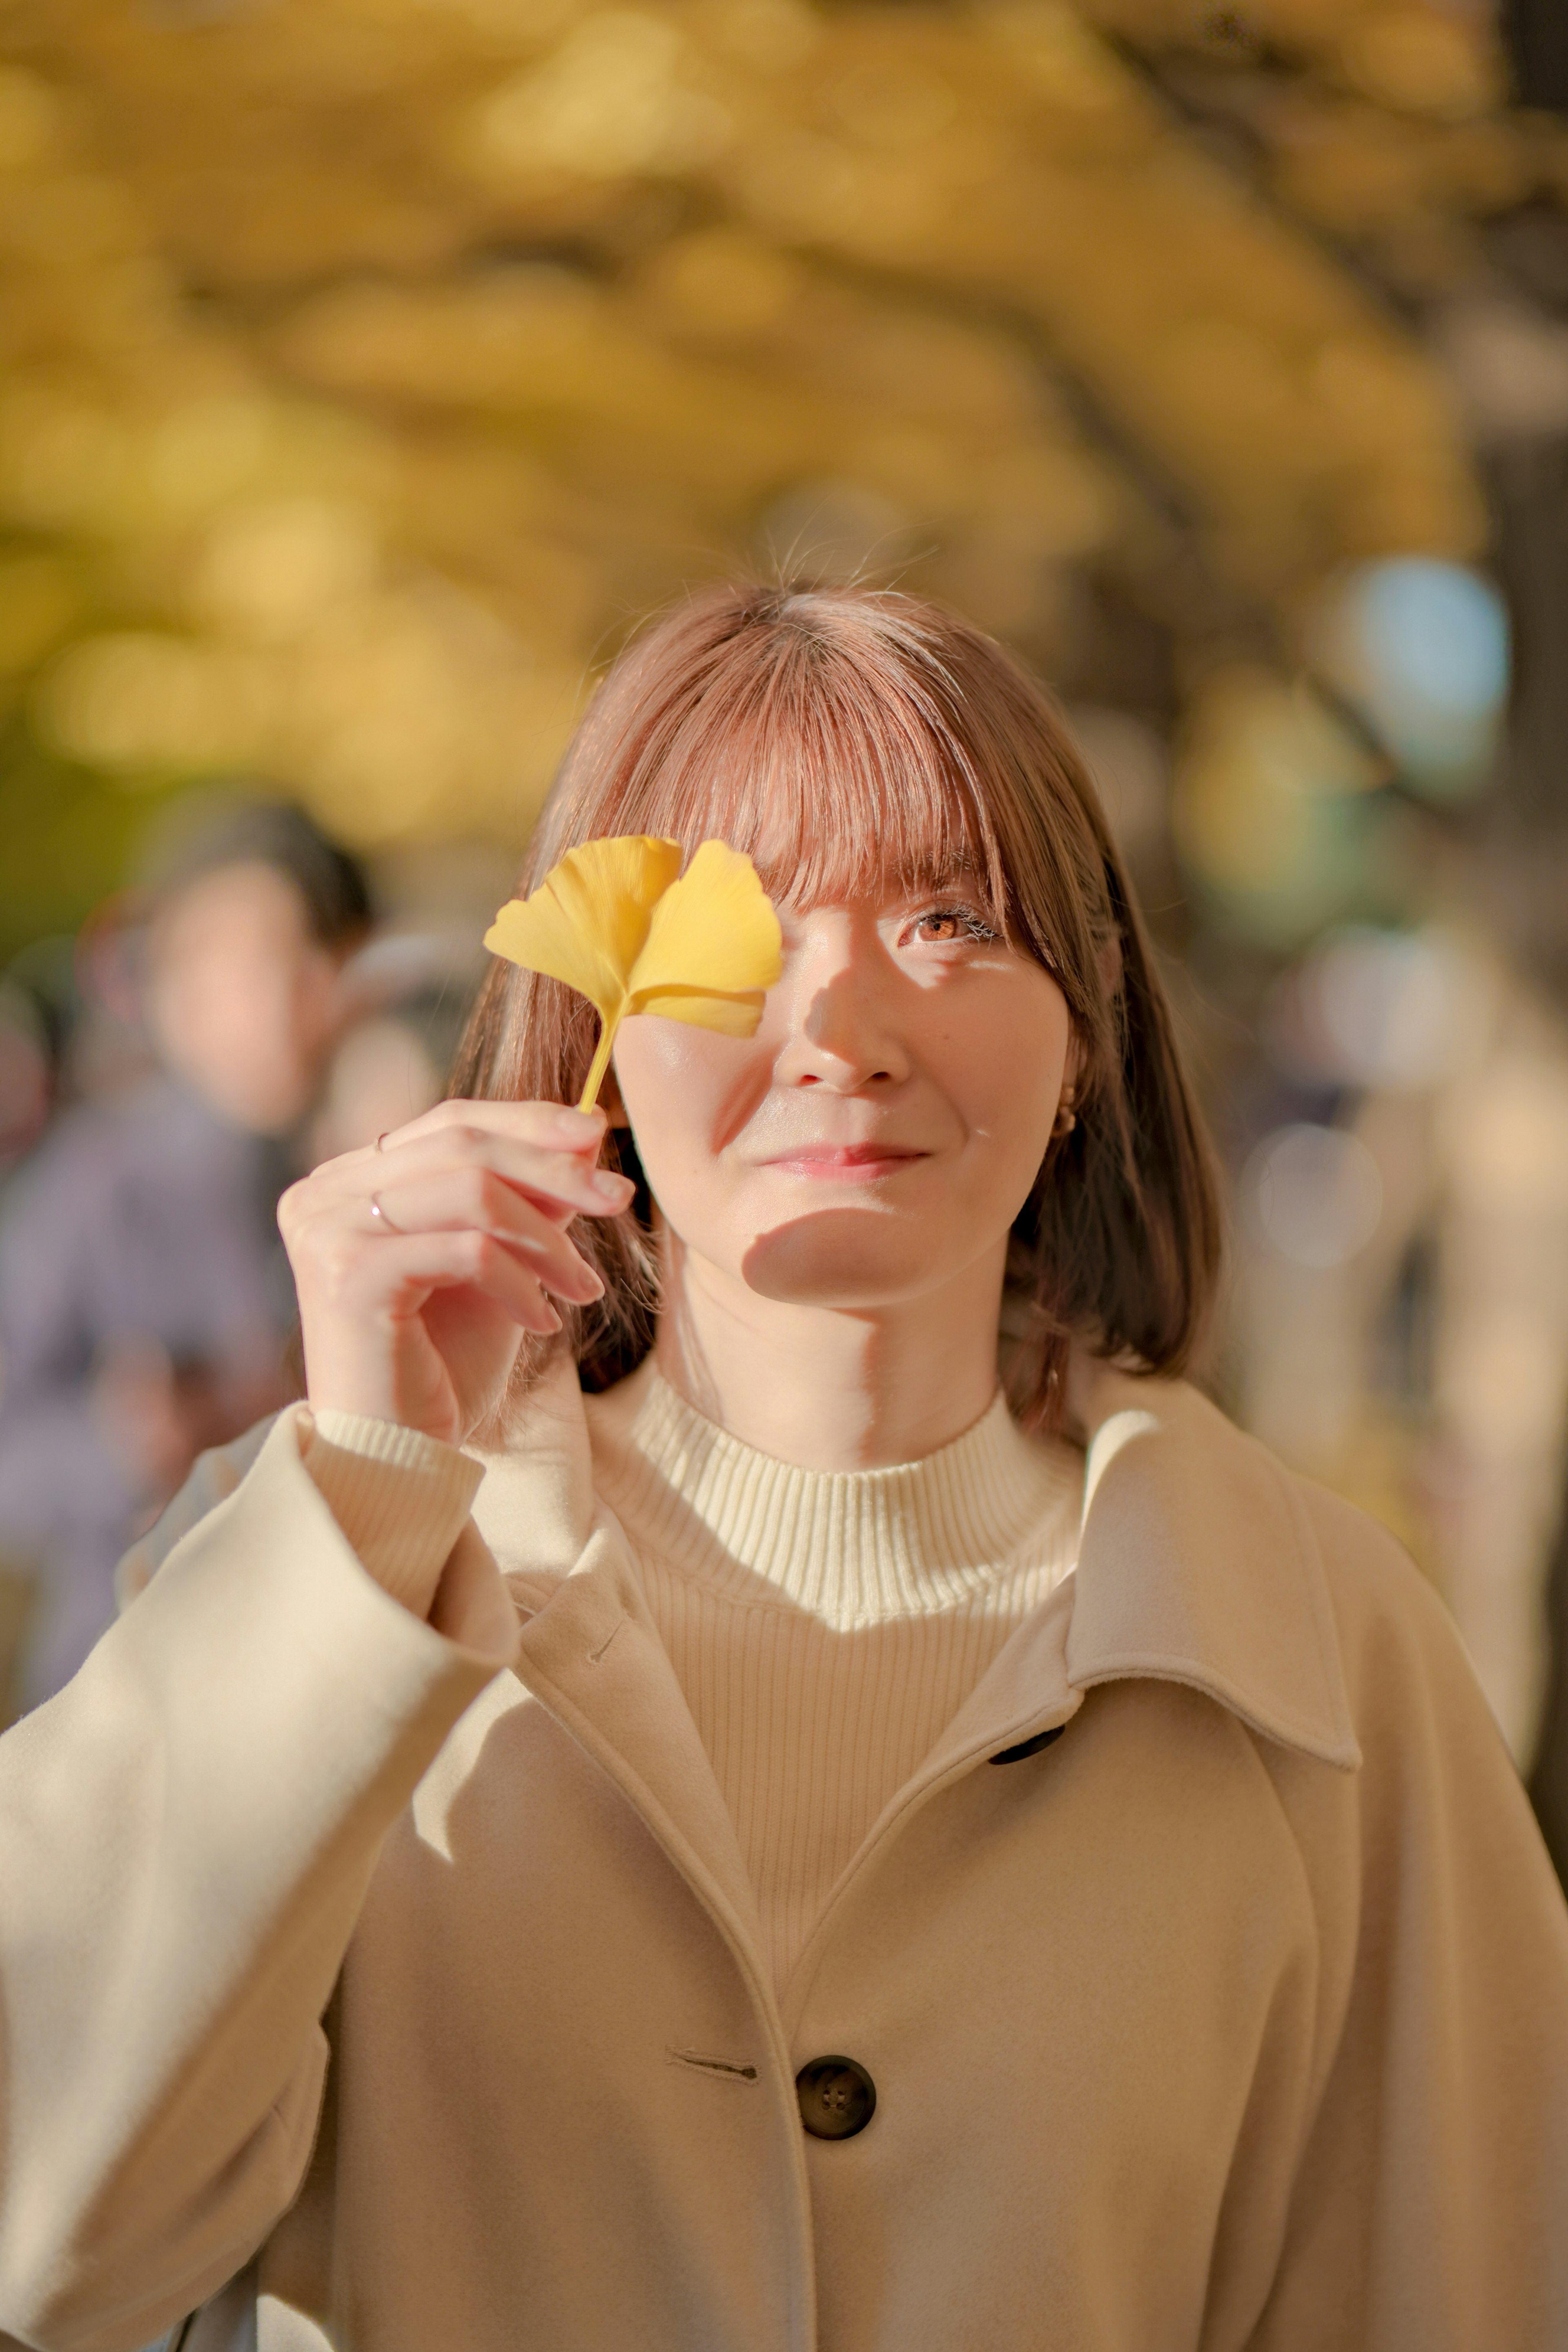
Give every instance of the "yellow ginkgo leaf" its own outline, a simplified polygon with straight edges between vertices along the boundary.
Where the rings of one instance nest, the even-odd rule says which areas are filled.
[[[621,1016],[631,971],[647,939],[654,908],[679,874],[682,852],[678,843],[647,836],[629,836],[592,841],[567,853],[526,900],[514,899],[500,909],[483,944],[515,963],[560,980],[593,1003],[606,1024]]]
[[[566,854],[527,900],[507,903],[485,938],[486,947],[514,962],[560,980],[592,1001],[601,1016],[601,1034],[579,1107],[591,1108],[599,1091],[620,1022],[630,1013],[647,1011],[743,1038],[755,1034],[766,991],[779,976],[781,940],[778,919],[748,857],[716,839],[702,843],[679,879],[680,845],[646,835],[593,841]]]
[[[777,917],[748,857],[719,840],[707,840],[697,848],[684,877],[671,883],[654,908],[645,940],[637,957],[631,984],[641,1009],[653,1009],[653,999],[667,992],[700,992],[725,998],[767,989],[779,977],[780,933]]]

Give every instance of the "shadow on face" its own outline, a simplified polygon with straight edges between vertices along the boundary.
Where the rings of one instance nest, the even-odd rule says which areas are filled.
[[[883,1213],[868,1207],[829,1208],[789,1219],[757,1235],[741,1256],[740,1272],[747,1288],[758,1296],[796,1305],[869,1311],[919,1295],[962,1269],[963,1249],[950,1252],[954,1263],[936,1263],[925,1223]]]

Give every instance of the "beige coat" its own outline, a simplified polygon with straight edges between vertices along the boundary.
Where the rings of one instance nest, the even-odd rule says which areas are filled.
[[[478,1526],[531,1529],[525,1554],[460,1538],[430,1627],[385,1595],[351,1554],[301,1461],[297,1412],[250,1453],[207,1460],[172,1523],[195,1523],[66,1693],[0,1740],[0,1975],[7,2067],[0,2325],[57,2352],[120,2352],[145,2342],[261,2249],[260,2352],[1543,2352],[1568,2345],[1568,1920],[1512,1771],[1442,1610],[1388,1538],[1347,1506],[1293,1479],[1189,1390],[1112,1382],[1077,1572],[1018,1634],[855,1859],[780,1999],[766,1977],[735,1836],[613,1519],[598,1505],[576,1389],[554,1383],[526,1449],[490,1466]],[[837,2143],[801,2132],[793,2075],[825,2053],[856,2058],[879,2088],[870,2126]],[[990,1759],[1054,1724],[1065,1736],[1016,1763]]]

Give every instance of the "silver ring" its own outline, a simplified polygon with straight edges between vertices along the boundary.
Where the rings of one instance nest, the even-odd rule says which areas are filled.
[[[373,1219],[378,1221],[389,1234],[401,1234],[405,1230],[397,1226],[381,1205],[379,1195],[372,1194],[371,1202],[371,1213]]]

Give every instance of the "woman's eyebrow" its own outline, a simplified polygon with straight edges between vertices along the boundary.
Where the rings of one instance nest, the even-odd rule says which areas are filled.
[[[840,902],[846,898],[885,903],[961,894],[975,901],[982,911],[995,919],[998,911],[988,872],[979,861],[961,855],[925,864],[892,865],[878,874],[874,869],[847,881],[840,888],[814,889],[807,896],[774,882],[770,893],[777,907],[797,917],[809,913],[814,906]]]
[[[959,887],[985,887],[985,876],[980,862],[960,850],[927,861],[888,867],[882,876],[880,887],[886,890],[903,889],[915,891]]]
[[[992,905],[992,893],[988,877],[975,861],[961,859],[945,863],[915,877],[904,887],[913,892],[928,892],[938,895],[949,892],[963,892],[980,900],[988,909]]]

